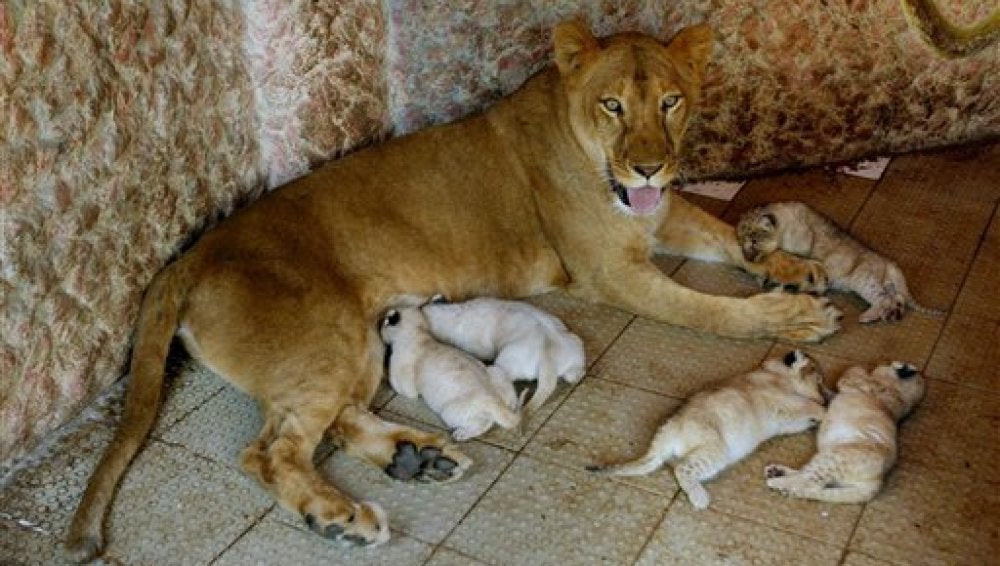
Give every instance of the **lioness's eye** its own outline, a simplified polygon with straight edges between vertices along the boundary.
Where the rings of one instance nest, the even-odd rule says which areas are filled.
[[[622,113],[622,106],[619,100],[612,98],[608,98],[601,100],[601,103],[606,110],[613,113],[618,114]]]
[[[661,111],[666,112],[677,105],[680,101],[681,97],[678,95],[666,95],[661,101]]]

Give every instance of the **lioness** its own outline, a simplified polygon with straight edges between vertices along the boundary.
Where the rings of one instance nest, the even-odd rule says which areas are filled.
[[[144,297],[132,358],[132,380],[121,427],[90,481],[68,533],[67,548],[78,559],[93,557],[103,545],[101,527],[116,485],[152,425],[159,401],[168,345],[177,332],[194,358],[258,400],[265,419],[264,431],[243,455],[242,466],[285,507],[303,516],[315,532],[359,545],[384,540],[387,527],[375,505],[354,503],[317,473],[310,458],[326,431],[347,451],[399,477],[438,480],[423,470],[464,470],[469,460],[443,437],[385,421],[366,410],[382,378],[383,349],[376,328],[382,311],[405,295],[428,297],[440,293],[456,300],[480,294],[518,297],[561,288],[586,299],[612,304],[662,321],[727,336],[818,340],[837,330],[839,313],[826,300],[803,294],[764,293],[748,298],[711,296],[677,285],[653,265],[651,253],[666,252],[731,264],[804,287],[819,265],[778,253],[759,265],[744,261],[733,228],[665,190],[678,173],[678,157],[689,116],[695,112],[702,75],[712,48],[712,31],[704,25],[687,28],[665,45],[650,37],[629,33],[598,40],[580,23],[564,23],[554,29],[555,66],[537,74],[518,91],[483,114],[402,137],[342,158],[272,193],[223,222],[153,280]]]

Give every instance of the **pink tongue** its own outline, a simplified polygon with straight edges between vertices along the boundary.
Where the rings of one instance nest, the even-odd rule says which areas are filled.
[[[661,189],[647,185],[639,188],[628,188],[627,193],[630,205],[633,210],[638,213],[643,214],[652,212],[660,202],[661,196]]]

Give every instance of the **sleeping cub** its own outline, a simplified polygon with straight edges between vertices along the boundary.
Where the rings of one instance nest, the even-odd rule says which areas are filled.
[[[766,360],[761,369],[728,380],[716,388],[696,394],[658,429],[646,454],[635,461],[609,466],[590,466],[588,470],[620,475],[639,475],[653,472],[665,462],[671,462],[676,479],[696,509],[706,509],[711,499],[701,483],[752,452],[761,443],[775,436],[800,432],[818,424],[824,417],[823,378],[810,358],[796,350],[779,359]]]
[[[481,360],[490,360],[513,380],[538,380],[538,387],[525,409],[525,418],[539,408],[554,391],[559,378],[571,383],[578,382],[585,372],[585,360],[583,344],[580,338],[568,330],[558,318],[527,303],[483,297],[460,303],[449,303],[437,300],[422,306],[432,334],[439,339],[472,354]]]
[[[920,306],[910,294],[903,274],[895,263],[871,250],[853,238],[830,220],[803,203],[795,202],[779,202],[756,208],[743,214],[737,226],[737,235],[746,261],[758,262],[778,249],[797,255],[819,259],[825,268],[832,288],[856,293],[870,304],[870,308],[860,315],[860,323],[900,320],[906,309],[910,308],[933,316],[941,316],[942,312]]]
[[[894,465],[897,456],[896,423],[910,412],[923,395],[925,382],[913,366],[897,362],[876,367],[871,373],[860,367],[850,368],[838,381],[838,393],[831,402],[826,416],[818,431],[817,454],[800,470],[773,464],[765,468],[768,486],[790,496],[839,503],[861,503],[871,500],[880,490],[884,474]]]
[[[509,429],[519,426],[520,414],[514,409],[519,404],[512,384],[499,368],[489,367],[465,352],[439,342],[431,336],[424,316],[416,306],[388,310],[381,323],[381,335],[387,346],[389,383],[397,393],[410,398],[422,397],[426,403],[453,431],[453,437],[458,441],[467,440],[485,433],[494,423]]]

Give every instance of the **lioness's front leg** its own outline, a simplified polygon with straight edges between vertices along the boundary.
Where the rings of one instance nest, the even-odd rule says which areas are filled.
[[[779,250],[771,254],[759,263],[752,263],[745,260],[739,247],[734,227],[685,200],[677,193],[670,193],[667,212],[656,233],[657,252],[683,256],[704,261],[725,263],[742,269],[758,277],[762,282],[775,284],[799,291],[824,293],[828,286],[826,270],[820,262],[795,256]]]
[[[806,295],[785,293],[778,290],[745,298],[708,295],[680,285],[663,274],[655,265],[648,261],[629,261],[623,259],[621,263],[607,267],[595,278],[583,281],[577,280],[570,287],[570,291],[591,299],[616,305],[636,313],[668,323],[725,336],[749,338],[764,337],[777,337],[804,342],[816,342],[834,333],[839,327],[839,321],[842,315],[827,299]]]

